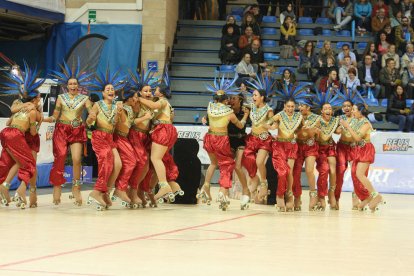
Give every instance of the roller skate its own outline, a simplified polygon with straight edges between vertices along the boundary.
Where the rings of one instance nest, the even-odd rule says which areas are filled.
[[[310,199],[309,206],[309,211],[317,211],[319,208],[318,202],[318,198],[317,191],[315,190],[309,192]]]
[[[143,207],[142,205],[142,201],[138,195],[138,193],[137,189],[129,189],[128,194],[128,196],[131,200],[130,208],[133,209],[137,209],[142,206],[143,208],[145,208],[146,203],[146,201],[144,206]],[[145,196],[146,195],[142,194],[144,198],[145,201]]]
[[[219,209],[223,210],[221,211],[226,211],[228,209],[229,201],[225,195],[224,196],[223,192],[219,192],[217,200],[219,203]]]
[[[240,201],[240,206],[241,210],[244,210],[249,208],[249,205],[250,199],[248,195],[242,195]]]
[[[27,204],[26,197],[26,187],[25,183],[22,182],[22,183],[16,191],[13,200],[16,204],[16,207],[23,209],[25,209]]]
[[[357,210],[361,209],[359,207],[360,203],[361,203],[359,199],[355,193],[356,192],[352,192],[352,210]]]
[[[301,197],[299,196],[297,197],[295,197],[294,200],[294,211],[299,211],[303,210],[301,208],[302,200],[301,202]]]
[[[261,182],[260,183],[260,187],[259,185],[257,196],[259,201],[266,201],[270,191],[268,189],[268,183],[267,181],[263,181]]]
[[[285,200],[284,196],[277,196],[276,198],[276,202],[277,204],[275,206],[277,211],[280,212],[286,212],[286,209]]]
[[[139,188],[137,189],[139,190],[132,189],[132,191],[136,191],[137,200],[135,201],[141,201],[139,207],[146,208],[148,203],[147,198],[145,191],[144,191]],[[133,196],[130,198],[132,199],[135,197]]]
[[[178,183],[174,181],[169,181],[171,182],[168,182],[170,186],[175,197],[178,196],[184,196],[184,191],[183,191]]]
[[[53,188],[53,204],[55,205],[59,205],[61,202],[61,198],[62,186],[58,185],[54,185]]]
[[[294,210],[294,199],[292,191],[289,191],[285,193],[285,198],[286,212],[293,212]]]
[[[121,204],[123,207],[130,208],[131,206],[131,200],[128,196],[126,192],[127,191],[118,190],[120,189],[115,189],[111,197],[111,201],[115,202],[118,198],[121,199]]]
[[[372,198],[370,195],[369,197],[359,202],[357,206],[358,209],[356,210],[363,211],[367,211],[368,209],[368,205],[372,199]]]
[[[37,191],[36,187],[31,188],[29,190],[29,207],[32,208],[36,208],[37,206],[37,196],[36,189]]]
[[[335,192],[336,186],[332,186],[329,188],[328,195],[328,202],[330,206],[330,210],[338,210],[338,207],[337,202],[335,196]]]
[[[108,208],[112,206],[112,202],[110,198],[110,192],[105,192],[107,193],[103,193],[102,198],[103,196],[103,199],[106,204],[105,209],[110,209]]]
[[[326,202],[325,197],[319,197],[318,200],[318,210],[321,211],[325,211],[326,207]]]
[[[148,192],[147,195],[150,201],[149,206],[151,208],[155,208],[159,207],[157,205],[157,200],[155,198],[154,191],[150,191],[152,192]]]
[[[82,204],[81,187],[84,184],[79,180],[73,180],[72,185],[72,193],[73,194],[69,195],[69,199],[73,199],[74,201],[74,205],[79,206],[83,205]]]
[[[379,210],[379,205],[383,204],[387,204],[386,203],[383,198],[382,195],[377,192],[372,192],[371,195],[371,200],[368,205],[371,212],[375,212]]]
[[[10,197],[9,192],[10,184],[6,182],[3,182],[0,186],[0,202],[2,206],[8,206],[11,200]]]
[[[200,191],[196,196],[196,198],[201,200],[202,203],[207,203],[205,204],[209,205],[211,204],[211,200],[212,198],[210,192],[210,184],[206,182],[205,182],[202,187]]]
[[[172,192],[171,188],[168,184],[167,182],[159,182],[159,190],[157,194],[155,195],[155,199],[157,200],[159,204],[166,202],[170,202],[170,203],[175,201],[175,197],[173,193]]]
[[[104,200],[105,193],[95,190],[89,194],[87,202],[87,205],[91,205],[92,203],[96,205],[96,210],[98,211],[102,211],[106,209],[106,204]]]

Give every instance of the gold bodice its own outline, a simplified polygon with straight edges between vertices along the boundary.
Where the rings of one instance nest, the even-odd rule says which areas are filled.
[[[160,120],[172,122],[172,118],[174,113],[174,111],[168,100],[164,98],[160,98],[158,101],[163,105],[155,114],[155,119]]]
[[[339,123],[339,118],[337,117],[333,117],[333,115],[327,123],[320,115],[319,123],[320,131],[319,141],[328,141],[332,138],[332,134],[334,133],[337,128]]]
[[[342,127],[342,131],[341,135],[340,140],[348,142],[351,142],[353,140],[352,137],[352,136],[348,129],[344,127]],[[338,118],[348,122],[348,124],[352,126],[355,120],[355,119],[351,117],[347,117],[346,115],[342,115]]]
[[[258,108],[255,104],[251,104],[250,118],[252,123],[252,132],[258,134],[269,131],[263,125],[267,124],[269,111],[272,111],[272,107],[271,109],[266,103],[263,107]]]
[[[294,112],[293,115],[289,116],[285,111],[282,111],[277,114],[280,118],[279,122],[278,135],[285,136],[289,137],[293,135],[298,127],[299,127],[301,123],[303,118],[301,114],[298,112]]]
[[[62,108],[61,111],[60,119],[72,121],[75,119],[80,119],[86,102],[87,102],[88,98],[86,95],[79,94],[75,96],[72,99],[69,94],[70,93],[65,93],[58,96],[60,100]]]
[[[30,122],[28,114],[25,110],[25,112],[20,111],[12,115],[12,119],[10,124],[10,128],[11,127],[17,128],[24,132],[26,132],[29,128]]]
[[[356,132],[357,135],[361,137],[362,140],[367,143],[370,142],[370,138],[372,130],[373,130],[371,126],[365,134],[364,134],[360,132],[361,128],[366,124],[367,124],[371,125],[368,119],[366,118],[362,118],[360,119],[354,119],[350,125],[353,131]]]
[[[137,115],[136,113],[136,118],[140,118],[144,116],[145,114],[145,113],[149,112],[152,114],[151,118],[150,118],[139,123],[135,126],[138,127],[140,129],[144,130],[148,130],[150,127],[150,123],[152,119],[154,116],[154,112],[148,107],[142,104],[140,105],[140,109],[138,113]]]
[[[116,112],[116,105],[117,104],[113,103],[109,106],[102,100],[101,100],[97,102],[97,103],[99,110],[98,114],[96,118],[96,124],[97,128],[101,128],[109,130],[111,130],[114,128]]]
[[[127,105],[124,104],[123,106],[124,114],[121,116],[126,116],[126,120],[119,120],[116,126],[117,131],[118,130],[122,133],[128,133],[134,121],[135,117],[134,111],[133,110],[131,106]]]
[[[233,113],[234,113],[232,109],[226,105],[225,105],[221,103],[214,103],[210,102],[208,106],[207,111],[209,122],[209,126],[214,129],[220,128],[222,129],[227,127],[229,123],[229,115]]]

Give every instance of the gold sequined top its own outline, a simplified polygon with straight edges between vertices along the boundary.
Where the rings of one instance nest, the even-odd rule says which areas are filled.
[[[160,98],[158,101],[164,106],[155,113],[155,119],[159,120],[168,121],[172,123],[172,119],[174,112],[174,111],[168,100],[164,98]]]
[[[233,113],[234,113],[232,109],[226,105],[225,105],[221,103],[214,103],[210,102],[208,106],[207,111],[209,122],[209,126],[212,128],[227,128],[227,127],[229,123],[229,115]]]
[[[369,143],[370,141],[371,132],[373,131],[372,127],[371,126],[365,134],[364,134],[360,132],[361,128],[366,124],[369,124],[370,126],[370,123],[368,119],[364,117],[365,118],[358,119],[354,119],[350,125],[352,129],[364,142]]]
[[[97,102],[97,103],[99,111],[98,114],[96,118],[96,123],[97,129],[104,129],[108,131],[110,131],[114,129],[115,120],[116,112],[116,104],[114,103],[108,106],[103,100],[101,100]]]
[[[271,109],[266,103],[263,107],[258,108],[257,106],[252,103],[250,107],[251,111],[249,115],[252,123],[252,132],[255,134],[260,134],[264,132],[268,132],[268,130],[263,125],[267,124],[269,111],[272,111],[272,107]]]
[[[26,111],[19,111],[12,115],[11,120],[10,127],[19,129],[20,130],[23,132],[25,132],[29,130],[30,124],[29,113]]]
[[[320,135],[317,141],[321,141],[323,142],[328,141],[332,139],[332,134],[334,133],[338,126],[339,122],[339,118],[337,117],[332,116],[328,122],[325,121],[321,115],[319,121]]]
[[[123,104],[123,110],[124,110],[126,114],[123,114],[124,116],[126,115],[126,119],[125,121],[119,120],[116,126],[116,130],[118,131],[118,130],[123,133],[128,133],[134,121],[135,117],[134,111],[133,110],[131,106]]]
[[[148,107],[142,104],[141,103],[140,108],[140,109],[137,115],[136,113],[136,118],[140,118],[144,116],[145,114],[145,113],[149,112],[152,114],[151,118],[148,119],[136,124],[136,127],[142,130],[149,130],[151,121],[154,116],[154,112]]]
[[[348,142],[352,142],[353,140],[352,136],[348,129],[344,127],[342,127],[342,132],[340,137],[340,141]],[[347,117],[346,115],[342,115],[338,118],[348,122],[351,126],[352,125],[355,119],[351,117]]]
[[[75,119],[81,119],[82,113],[88,98],[86,95],[79,94],[75,96],[72,99],[69,94],[70,93],[65,93],[58,96],[58,100],[59,98],[61,103],[62,108],[61,110],[60,119],[72,121]]]
[[[278,135],[283,136],[292,136],[300,125],[302,121],[303,117],[302,116],[299,112],[294,112],[293,115],[289,116],[285,111],[282,111],[277,114],[280,118],[279,122]]]

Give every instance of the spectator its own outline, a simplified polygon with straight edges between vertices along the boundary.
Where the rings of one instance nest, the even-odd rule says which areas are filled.
[[[380,82],[382,86],[381,88],[381,92],[379,98],[389,98],[396,86],[401,84],[401,80],[399,75],[398,70],[395,69],[395,63],[394,59],[390,58],[386,60],[386,67],[382,68],[380,71],[380,77],[379,75]]]
[[[247,27],[246,27],[244,35],[240,36],[238,44],[240,50],[243,50],[249,46],[250,46],[253,41],[254,40],[259,39],[259,37],[254,35],[253,34],[252,28],[249,26]]]
[[[277,83],[278,87],[278,89],[282,89],[287,86],[288,87],[295,84],[296,82],[296,78],[294,73],[289,69],[284,69],[282,77]]]
[[[334,69],[332,69],[329,73],[327,77],[322,78],[319,85],[319,91],[323,93],[325,93],[329,90],[332,90],[333,94],[334,93],[339,90],[341,86],[340,83],[337,78],[337,71]]]
[[[411,98],[410,99],[414,98],[414,62],[411,62],[408,66],[403,72],[402,77],[402,84],[406,91],[407,98]]]
[[[301,73],[306,73],[308,78],[308,80],[314,80],[317,76],[318,71],[316,67],[318,66],[318,61],[317,56],[315,52],[314,45],[311,41],[306,41],[304,50],[300,53],[299,60],[299,65],[298,72]]]
[[[348,76],[349,78],[348,73],[349,69],[354,68],[355,68],[352,64],[350,56],[345,56],[344,58],[344,62],[342,66],[340,67],[339,72],[339,80],[343,83],[345,83],[345,80]],[[355,72],[355,74],[358,78],[357,73],[357,72]]]
[[[404,55],[402,56],[401,61],[401,71],[408,68],[409,64],[412,62],[414,62],[414,46],[412,43],[408,43],[406,47],[406,51]]]
[[[245,52],[249,53],[251,58],[250,62],[258,73],[261,73],[263,68],[264,68],[268,65],[267,64],[264,60],[264,53],[262,49],[261,48],[260,40],[257,39],[252,42],[251,46],[247,48]]]
[[[292,20],[293,23],[296,24],[296,16],[293,9],[293,3],[289,2],[288,4],[287,2],[286,10],[281,13],[280,14],[280,23],[283,24],[286,17],[286,16],[290,16]]]
[[[222,34],[223,36],[227,34],[227,30],[228,26],[232,26],[233,28],[233,34],[237,36],[240,36],[240,28],[237,24],[235,17],[233,15],[229,15],[227,18],[226,24],[222,27]]]
[[[386,25],[390,24],[390,20],[389,18],[385,16],[385,12],[383,8],[382,8],[378,10],[376,14],[372,19],[371,24],[373,33],[375,34],[382,30]]]
[[[221,42],[221,46],[219,54],[222,64],[234,64],[238,62],[239,58],[239,51],[238,46],[239,36],[235,35],[233,25],[228,25],[227,29],[227,33],[222,37]]]
[[[292,21],[292,19],[290,16],[286,16],[284,22],[281,26],[280,28],[281,32],[280,41],[280,45],[289,45],[293,47],[296,43],[295,39],[296,33],[296,29],[295,25]]]
[[[353,67],[352,67],[348,69],[347,75],[343,81],[341,81],[343,85],[343,87],[349,91],[359,91],[361,87],[360,81],[357,77],[356,75],[357,73],[356,69]]]
[[[250,62],[251,58],[249,53],[245,53],[242,60],[240,61],[236,67],[236,71],[238,74],[239,79],[238,84],[239,86],[241,82],[246,81],[252,81],[255,76],[256,78],[256,73],[254,69],[254,68]]]
[[[251,27],[254,35],[260,37],[261,34],[260,27],[256,21],[255,22],[255,17],[250,13],[246,13],[243,18],[241,28],[241,33],[245,33],[245,29],[248,27]]]
[[[409,24],[409,20],[407,17],[403,17],[402,20],[402,24],[396,27],[395,30],[395,42],[397,49],[403,52],[405,49],[407,42],[414,42],[414,33],[413,29]]]
[[[398,124],[399,128],[398,131],[402,131],[406,130],[410,132],[413,130],[414,114],[411,114],[411,110],[406,105],[406,96],[403,88],[401,85],[397,85],[394,93],[389,97],[387,105],[387,110],[386,117],[388,121]]]
[[[352,3],[348,0],[336,0],[331,4],[331,8],[328,11],[328,17],[332,19],[333,19],[336,24],[333,28],[337,31],[343,28],[352,20],[353,12],[353,7]]]
[[[257,0],[257,1],[259,5],[260,14],[264,16],[266,16],[268,13],[269,7],[270,5],[270,15],[275,15],[276,9],[276,2],[279,2],[276,0]]]
[[[387,25],[386,25],[383,30],[385,32],[387,41],[389,42],[387,43],[394,43],[395,39],[395,28],[394,30],[391,26],[391,24]]]
[[[402,15],[402,11],[400,10],[398,10],[396,14],[392,17],[390,17],[391,25],[392,28],[394,28],[402,24],[402,20],[403,16]]]
[[[373,10],[372,14],[376,15],[378,10],[383,8],[384,12],[385,17],[389,18],[389,7],[385,4],[383,0],[378,0],[376,4],[373,6]]]
[[[396,46],[392,44],[390,44],[388,50],[388,52],[383,55],[382,58],[381,66],[383,69],[386,65],[386,61],[388,58],[392,58],[395,62],[395,67],[398,71],[400,68],[400,58],[398,54],[396,52]]]
[[[381,86],[379,84],[379,69],[375,62],[370,54],[365,54],[364,59],[362,66],[360,66],[358,73],[361,84],[365,91],[371,89],[373,92],[374,97],[378,97],[380,93]]]
[[[218,0],[218,6],[219,20],[224,20],[226,17],[226,12],[227,0]]]
[[[338,66],[342,66],[344,62],[344,57],[346,56],[350,56],[352,64],[352,65],[356,67],[357,65],[356,55],[352,52],[350,50],[350,45],[346,43],[342,45],[342,52],[339,53],[337,58],[338,60]]]
[[[260,25],[262,21],[263,16],[260,12],[260,10],[259,5],[255,4],[251,5],[245,10],[245,13],[250,13],[254,16],[255,20],[256,23]]]
[[[383,31],[384,32],[380,32],[379,36],[379,40],[377,45],[378,53],[381,55],[387,54],[389,46],[390,45],[388,41],[387,40],[387,36],[385,32]]]
[[[373,41],[369,41],[367,44],[367,46],[364,51],[362,55],[362,57],[366,57],[364,56],[369,55],[372,57],[372,62],[378,66],[380,66],[380,60],[379,53],[378,53],[375,45]],[[364,61],[363,59],[361,63],[365,62]]]
[[[326,64],[322,63],[321,64],[321,60],[319,60],[319,65],[318,69],[319,73],[318,74],[320,78],[327,77],[329,73],[332,70],[336,70],[334,71],[338,72],[338,69],[335,63],[335,59],[334,56],[328,56],[326,59]]]
[[[333,49],[332,50],[331,42],[326,40],[327,41],[324,41],[322,48],[319,53],[318,57],[318,62],[320,66],[321,67],[322,67],[326,66],[327,62],[327,58],[335,56],[335,53]],[[320,64],[321,63],[323,64]]]
[[[410,19],[411,19],[411,12],[413,9],[413,4],[411,0],[403,0],[401,3],[401,7],[402,15]]]
[[[389,15],[390,19],[395,19],[396,15],[400,12],[402,12],[402,7],[400,1],[401,0],[391,0],[391,3],[389,5]]]
[[[356,26],[358,30],[361,34],[365,33],[366,31],[370,31],[371,25],[372,6],[370,2],[367,2],[367,0],[360,0],[355,3],[354,8],[354,14],[356,18]]]

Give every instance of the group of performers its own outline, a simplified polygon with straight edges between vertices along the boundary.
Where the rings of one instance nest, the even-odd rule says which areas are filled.
[[[94,204],[98,210],[108,209],[118,197],[124,206],[134,208],[148,205],[154,207],[165,199],[174,201],[175,196],[185,194],[175,181],[178,176],[178,171],[170,152],[177,138],[177,132],[172,123],[174,114],[173,109],[168,101],[170,94],[168,71],[164,71],[161,81],[154,82],[154,73],[150,71],[140,73],[131,71],[126,77],[118,72],[114,73],[107,69],[105,73],[89,73],[82,71],[78,62],[73,67],[63,63],[61,72],[53,72],[52,77],[58,80],[58,84],[63,85],[67,90],[58,96],[53,115],[43,119],[38,88],[43,84],[44,80],[38,78],[38,70],[33,70],[25,63],[24,69],[18,75],[8,74],[7,93],[19,94],[21,98],[14,102],[11,109],[12,115],[0,136],[3,149],[0,158],[0,198],[4,206],[15,200],[17,207],[26,208],[26,188],[30,186],[29,207],[37,207],[36,186],[36,155],[39,150],[40,140],[37,132],[42,122],[56,123],[53,138],[53,149],[54,161],[49,180],[53,187],[53,203],[57,205],[61,202],[62,185],[66,182],[64,175],[64,167],[68,150],[70,148],[73,165],[72,198],[75,205],[82,205],[81,185],[81,162],[84,144],[87,140],[86,127],[93,128],[91,143],[98,160],[98,177],[93,190],[88,196],[87,205]],[[89,96],[79,93],[79,86],[87,87],[88,91],[101,93],[103,99],[93,102]],[[17,173],[20,184],[13,199],[9,194],[10,183]],[[89,113],[87,119],[83,121],[82,116],[85,110]],[[159,186],[158,193],[154,195],[154,189],[157,182]]]
[[[224,75],[206,88],[215,94],[214,101],[208,105],[207,113],[208,117],[205,121],[209,126],[209,130],[204,139],[204,148],[208,153],[211,163],[206,173],[205,181],[197,197],[210,204],[211,200],[210,183],[214,170],[218,166],[220,170],[220,189],[218,197],[220,209],[226,210],[229,204],[228,191],[232,184],[232,174],[234,169],[242,186],[241,209],[247,208],[251,198],[262,203],[268,194],[268,183],[266,177],[266,162],[269,157],[278,175],[276,207],[279,212],[300,211],[302,202],[301,172],[304,164],[309,188],[309,211],[326,210],[326,196],[332,210],[339,210],[341,193],[344,175],[348,163],[352,163],[352,179],[354,184],[353,209],[362,210],[370,209],[375,212],[380,204],[385,203],[382,196],[375,189],[367,177],[370,164],[374,162],[375,150],[370,141],[372,126],[366,117],[367,111],[363,98],[358,92],[334,91],[311,93],[308,85],[287,85],[277,90],[275,83],[268,76],[263,76],[254,82],[247,82],[252,90],[252,103],[243,106],[244,96],[233,87],[235,80],[224,79]],[[275,115],[272,109],[267,103],[270,94],[275,95],[277,99],[284,102],[284,109]],[[342,105],[343,116],[335,117],[333,106]],[[251,122],[251,132],[247,135],[245,131],[248,116]],[[246,168],[250,181],[250,189],[246,177],[241,168]],[[333,140],[333,133],[339,134],[340,138],[337,144]],[[313,114],[311,109],[319,109],[322,115]],[[277,136],[272,136],[269,131],[277,129]],[[314,173],[315,165],[319,175],[317,181]],[[295,112],[295,106],[299,104],[299,112]]]

